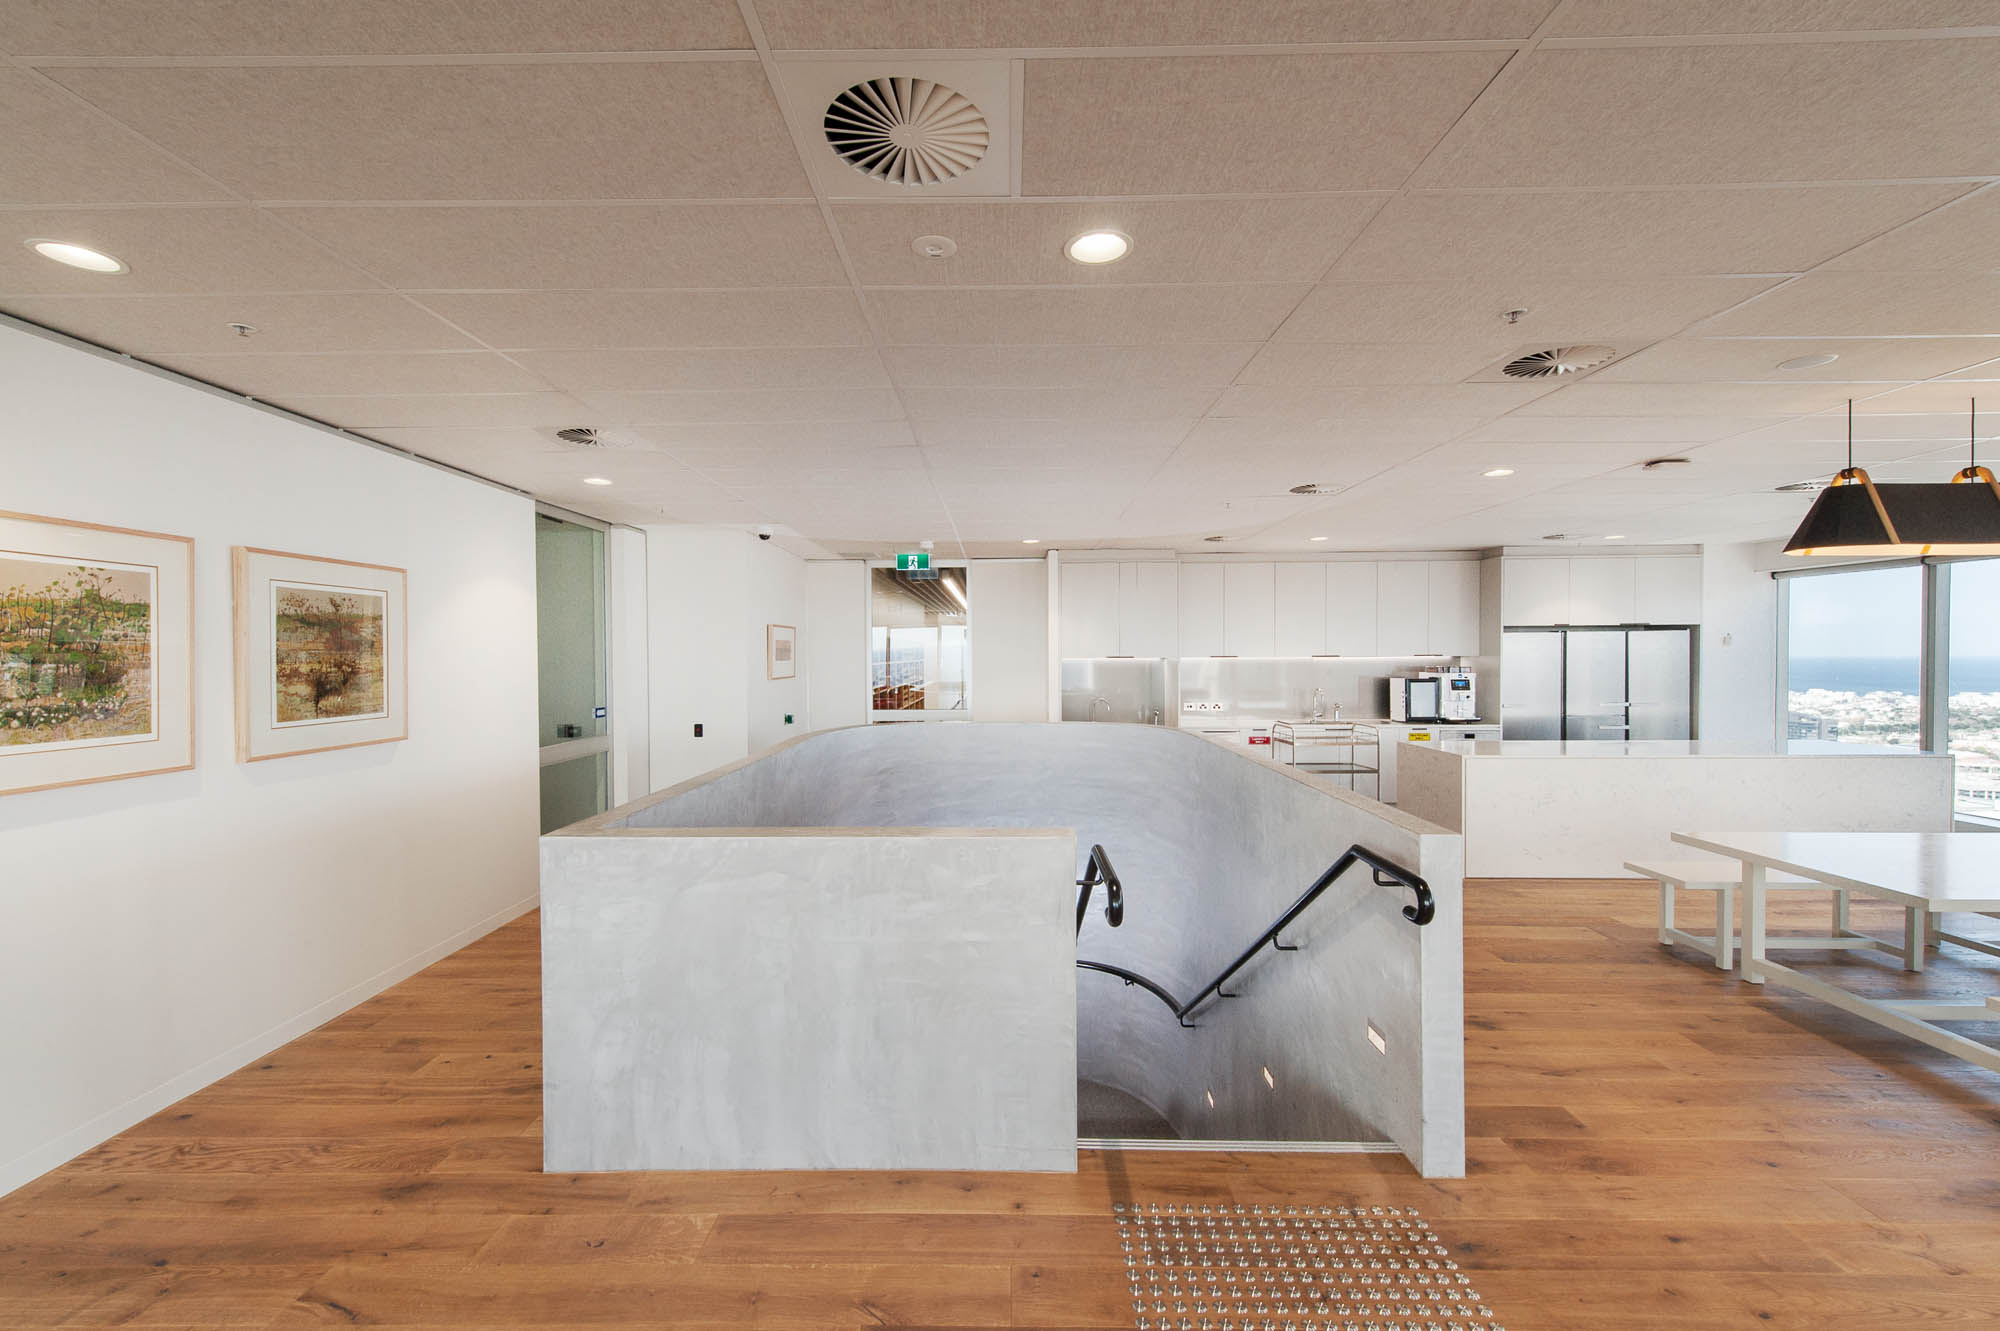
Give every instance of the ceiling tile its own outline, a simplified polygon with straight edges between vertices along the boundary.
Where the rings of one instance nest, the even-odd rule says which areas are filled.
[[[1533,382],[1430,386],[1317,389],[1264,386],[1244,386],[1227,389],[1213,411],[1216,417],[1380,418],[1465,416],[1477,420],[1508,412],[1552,391],[1552,384]]]
[[[763,460],[794,457],[816,451],[849,453],[858,450],[915,443],[907,423],[810,422],[804,423],[663,424],[633,426],[631,434],[649,446],[697,464],[739,458],[760,464]]]
[[[1873,185],[1702,190],[1416,193],[1394,199],[1333,268],[1332,277],[1362,280],[1423,280],[1454,276],[1482,278],[1523,274],[1608,278],[1798,272],[1964,193],[1964,185]]]
[[[1994,23],[1992,0],[1570,0],[1552,25],[1548,37],[1729,34],[1866,31],[1970,27]]]
[[[1587,381],[1573,384],[1521,407],[1516,417],[1650,418],[1699,417],[1791,416],[1830,409],[1841,404],[1852,392],[1841,384],[1698,384],[1602,383]]]
[[[978,348],[905,346],[887,348],[883,354],[891,373],[904,386],[937,387],[1078,387],[1141,384],[1220,387],[1230,383],[1260,344],[1248,342],[1149,346],[1078,347],[995,346]]]
[[[1957,414],[1962,434],[1969,425],[1969,411],[1975,399],[1980,401],[1980,425],[1983,431],[1991,420],[1994,429],[2000,430],[2000,392],[1989,383],[1961,380],[1945,380],[1936,382],[1916,384],[1880,393],[1857,403],[1857,412],[1880,413],[1926,413]]]
[[[1265,345],[1237,377],[1237,383],[1305,388],[1333,388],[1456,383],[1488,367],[1495,359],[1492,350],[1481,344],[1356,344],[1309,342],[1273,342]]]
[[[1699,328],[1702,335],[1807,337],[1972,336],[2000,333],[2000,274],[1890,274],[1811,273]]]
[[[854,421],[898,421],[904,413],[895,393],[887,389],[829,389],[668,392],[595,392],[581,395],[591,414],[607,422],[625,424],[813,422]]]
[[[861,282],[871,285],[917,286],[1041,284],[1110,285],[1134,283],[1315,282],[1384,202],[1386,195],[1343,195],[1327,197],[1230,200],[1110,201],[1085,204],[1022,201],[943,204],[836,204],[834,216]],[[1119,230],[1134,239],[1126,258],[1104,266],[1074,263],[1063,252],[1071,238],[1092,230]],[[936,260],[918,255],[911,245],[916,236],[947,235],[959,246],[952,257]]]
[[[568,63],[357,66],[55,67],[47,75],[244,194],[260,200],[535,199],[666,199],[688,197],[804,197],[807,191],[801,167],[760,66],[753,62],[597,62],[584,71]]]
[[[1880,271],[2000,271],[2000,188],[1989,186],[1980,192],[1905,225],[1887,235],[1829,261],[1827,270]]]
[[[1111,287],[1072,290],[983,288],[938,290],[875,289],[866,293],[887,345],[1103,343],[1137,345],[1168,343],[1262,340],[1278,327],[1309,288],[1286,285]]]
[[[468,349],[474,345],[468,337],[405,298],[391,293],[275,294],[96,297],[57,296],[9,298],[4,310],[21,318],[133,354],[176,353],[233,353],[253,344],[261,352],[411,351]],[[250,324],[259,331],[245,339],[230,329],[231,322]]]
[[[1251,193],[1396,188],[1458,118],[1507,59],[1501,51],[1444,51],[1419,54],[1216,56],[1172,58],[1030,60],[1026,65],[1023,192],[1030,195]]]
[[[8,127],[0,137],[0,204],[70,204],[201,201],[227,198],[225,189],[181,165],[137,135],[97,115],[32,74],[0,65],[0,123]]]
[[[431,207],[354,207],[274,210],[276,215],[323,241],[330,248],[396,288],[518,290],[766,287],[836,285],[847,280],[818,209],[812,204],[754,204],[750,205],[651,205]]]
[[[2000,354],[1996,358],[1975,364],[1963,370],[1944,376],[1945,381],[1987,381],[2000,380]],[[2000,353],[2000,341],[1988,340],[1996,353]]]
[[[480,0],[477,4],[425,5],[399,0],[342,0],[274,5],[265,0],[177,0],[167,7],[150,0],[9,0],[4,45],[13,54],[31,56],[318,56],[749,49],[750,43],[735,0]]]
[[[1482,426],[1466,435],[1465,442],[1540,443],[1619,441],[1635,443],[1686,444],[1706,442],[1769,425],[1768,417],[1665,417],[1659,418],[1530,416],[1516,413]]]
[[[1076,466],[1103,458],[1128,459],[1135,456],[1164,456],[1178,446],[1187,435],[1193,421],[1117,421],[1076,423],[1029,420],[1017,422],[955,419],[918,421],[915,434],[930,456],[971,461],[993,457],[1034,459],[1032,465],[1057,465],[1070,458]]]
[[[1953,338],[1849,339],[1762,339],[1687,338],[1662,341],[1591,374],[1590,383],[1665,383],[1698,384],[1711,382],[1838,383],[1902,382],[1926,378],[2000,356],[2000,339]],[[1795,370],[1780,370],[1777,366],[1788,360],[1828,352],[1840,358],[1827,365]]]
[[[808,347],[729,350],[666,349],[516,352],[511,358],[548,379],[550,383],[573,392],[841,388],[889,387],[877,352],[865,347]]]
[[[173,207],[169,208],[31,210],[0,213],[12,233],[22,238],[57,239],[95,249],[124,261],[131,271],[117,275],[92,273],[55,263],[20,245],[0,243],[0,292],[11,294],[141,294],[234,291],[380,291],[380,284],[257,210],[246,207]]]
[[[1444,152],[1427,164],[1415,183],[1427,187],[1656,184],[1919,178],[2000,173],[2000,137],[1992,133],[1991,71],[2000,58],[2000,39],[1959,38],[1951,40],[1695,45],[1541,50],[1521,57],[1520,73],[1470,111]]]
[[[387,353],[168,355],[157,358],[163,366],[236,392],[266,400],[311,395],[481,394],[534,392],[548,387],[539,376],[493,352],[403,352]]]
[[[852,291],[841,289],[731,290],[727,291],[482,293],[440,293],[423,296],[423,303],[493,347],[530,349],[800,346],[860,345],[868,340]]]
[[[1033,419],[1072,421],[1109,420],[1185,419],[1200,415],[1215,399],[1217,390],[1211,387],[1132,386],[1128,387],[1075,388],[1045,387],[1012,388],[996,387],[906,388],[903,395],[914,418],[986,418],[1012,420]]]
[[[1041,0],[878,0],[866,5],[829,5],[820,0],[758,0],[757,8],[772,47],[779,50],[915,50],[1147,46],[1212,46],[1526,37],[1552,8],[1555,0],[1438,0],[1420,5],[1384,4],[1371,0],[1229,0],[1151,0],[1140,6],[1125,0],[1068,0],[1060,5]]]
[[[1349,341],[1443,343],[1486,347],[1494,358],[1542,347],[1602,341],[1621,349],[1676,333],[1694,321],[1727,308],[1775,285],[1774,279],[1759,277],[1703,277],[1581,281],[1535,277],[1510,280],[1439,282],[1329,282],[1316,287],[1278,333],[1281,341]],[[1506,323],[1502,314],[1515,308],[1527,311],[1515,324]]]

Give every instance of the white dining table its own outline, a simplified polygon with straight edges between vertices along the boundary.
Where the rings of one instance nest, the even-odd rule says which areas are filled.
[[[1766,951],[1767,874],[1776,870],[1895,903],[1906,908],[1905,967],[1921,971],[1927,923],[1946,912],[2000,913],[2000,833],[1946,833],[1852,832],[1848,833],[1768,833],[1712,838],[1697,834],[1673,833],[1673,841],[1739,861],[1743,866],[1742,975],[1747,981],[1794,989],[1991,1070],[2000,1071],[2000,1050],[1937,1025],[1942,1021],[2000,1021],[2000,995],[1883,999],[1863,995],[1770,960]],[[1991,953],[2000,953],[1991,944],[1938,930],[1936,937]]]

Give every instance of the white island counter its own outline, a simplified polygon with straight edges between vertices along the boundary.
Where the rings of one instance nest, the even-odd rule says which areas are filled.
[[[1950,756],[1868,746],[1801,741],[1785,746],[1706,741],[1491,741],[1400,745],[1399,809],[1464,835],[1467,877],[1615,878],[1629,876],[1627,860],[1687,858],[1671,841],[1671,833],[1695,831],[1714,836],[1790,831],[1950,831],[1953,763]]]

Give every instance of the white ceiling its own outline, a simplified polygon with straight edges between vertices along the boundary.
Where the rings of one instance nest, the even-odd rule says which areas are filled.
[[[1844,456],[1845,400],[1856,399],[1858,459],[1885,479],[1942,478],[1964,452],[1966,400],[1988,391],[2000,416],[2000,0],[1232,0],[492,0],[453,6],[389,0],[9,0],[0,25],[0,309],[616,521],[773,524],[824,550],[878,552],[931,538],[944,552],[1022,553],[1021,543],[1286,551],[1494,546],[1561,531],[1667,543],[1781,536],[1808,502],[1771,487],[1831,472]],[[997,97],[1003,163],[966,195],[894,197],[836,166],[800,93],[837,75],[967,70]],[[1621,358],[1561,387],[1504,379],[1499,364],[1540,347],[1596,342]],[[96,246],[131,264],[119,277],[58,268],[20,243],[42,236]],[[1093,270],[1063,258],[1066,238],[1103,226],[1135,238],[1127,260]],[[554,430],[598,425],[613,447],[580,453]],[[919,258],[909,241],[933,233],[958,242],[951,259]],[[1778,362],[1822,351],[1839,361],[1789,373]],[[1287,494],[1305,481],[1348,486],[1328,499]],[[1637,464],[1664,454],[1693,465],[1648,474]]]

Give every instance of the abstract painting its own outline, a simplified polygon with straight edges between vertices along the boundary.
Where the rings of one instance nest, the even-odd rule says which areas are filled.
[[[238,758],[251,761],[396,741],[408,737],[404,639],[406,574],[401,568],[239,546],[234,552],[235,588]]]
[[[182,769],[192,761],[190,671],[191,542],[181,537],[0,512],[0,794]]]

